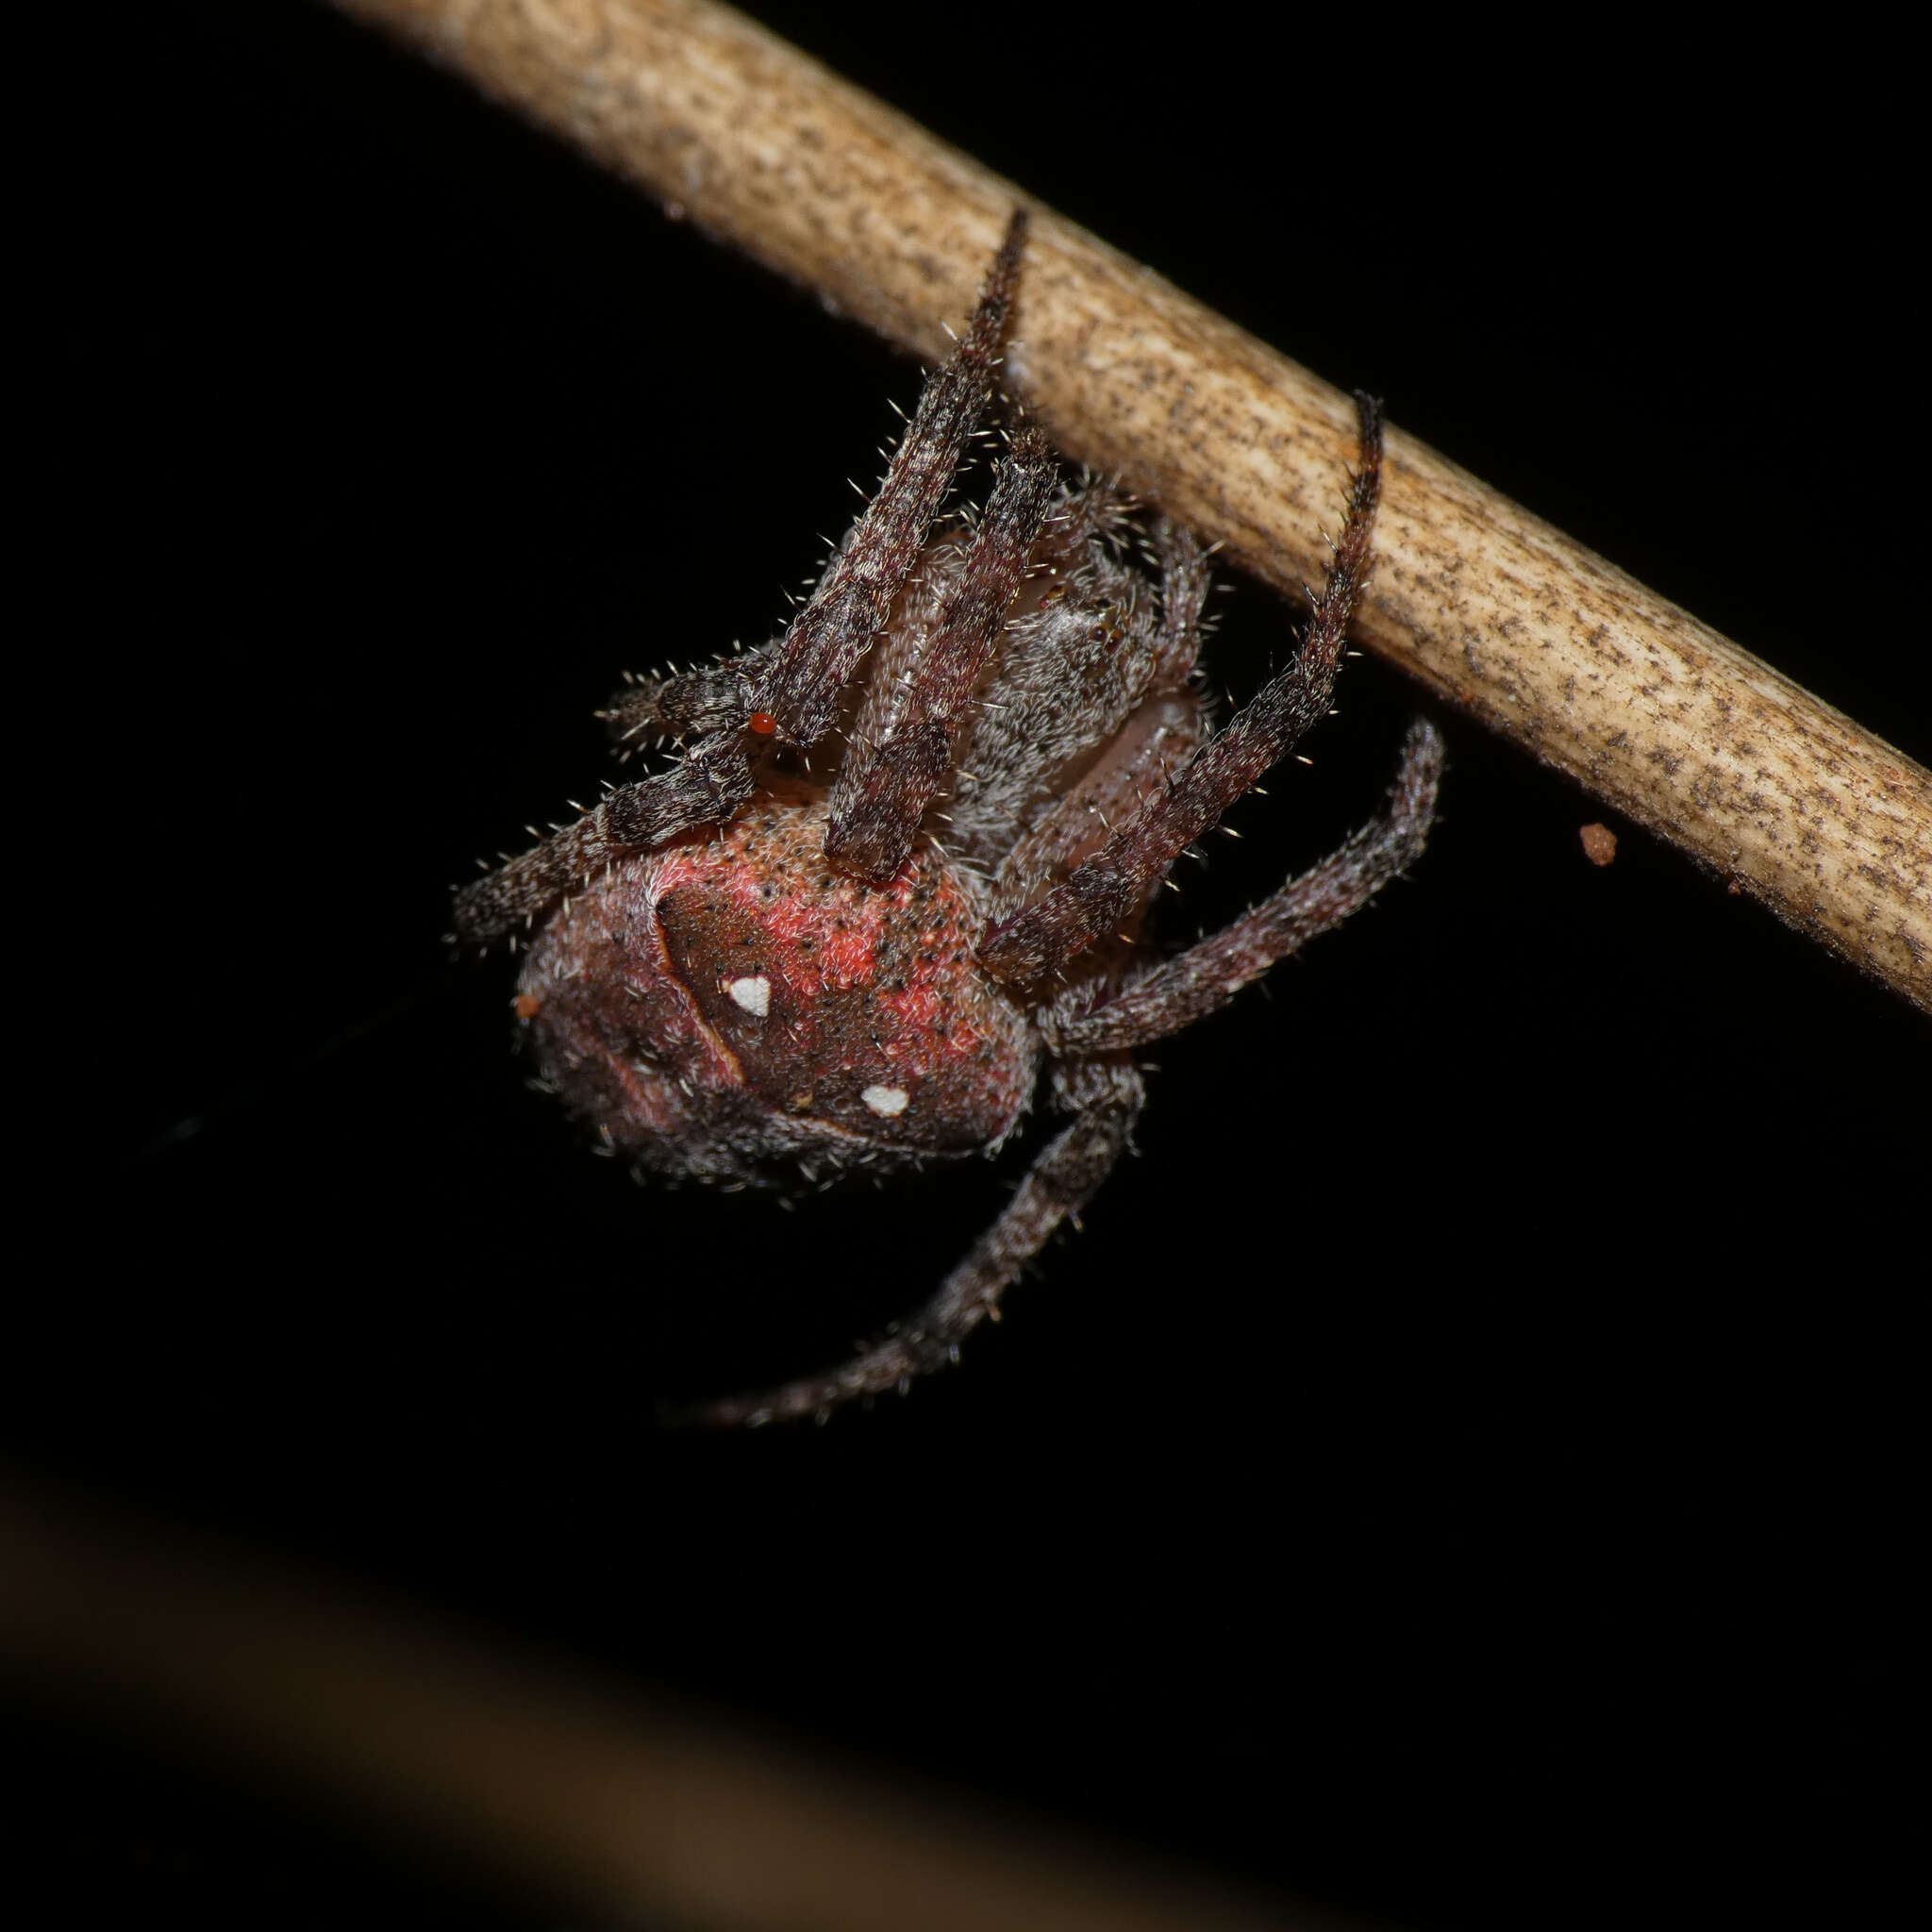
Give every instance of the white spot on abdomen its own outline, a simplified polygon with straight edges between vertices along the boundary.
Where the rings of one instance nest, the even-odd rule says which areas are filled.
[[[726,990],[731,999],[741,1008],[754,1016],[761,1019],[767,1016],[770,1008],[771,984],[767,976],[760,974],[738,978],[729,982]]]
[[[867,1108],[874,1113],[883,1117],[893,1117],[904,1111],[908,1102],[908,1094],[905,1090],[874,1085],[863,1090],[860,1097]]]

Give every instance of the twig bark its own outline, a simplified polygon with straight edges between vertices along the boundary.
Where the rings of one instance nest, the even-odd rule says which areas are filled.
[[[1781,918],[1932,1011],[1932,774],[1759,660],[1399,430],[1390,434],[1375,574],[1356,625],[1360,641],[1756,897]],[[337,0],[345,11],[387,27],[715,233],[928,359],[944,353],[943,323],[964,315],[1020,191],[733,11],[706,0]],[[1350,400],[1085,232],[1036,205],[1007,375],[1068,455],[1105,470],[1227,547],[1246,569],[1291,593],[1320,578],[1322,534],[1353,439]]]

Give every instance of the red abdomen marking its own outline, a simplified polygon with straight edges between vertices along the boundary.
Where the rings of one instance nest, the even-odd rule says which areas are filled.
[[[1018,1122],[1034,1078],[1037,1046],[1024,1015],[979,969],[972,946],[983,916],[945,857],[924,849],[881,888],[836,873],[824,858],[824,804],[765,801],[716,832],[623,862],[571,901],[532,941],[519,990],[533,1005],[528,1024],[549,1082],[617,1147],[658,1169],[697,1175],[776,1181],[791,1171],[965,1154],[999,1141]]]
[[[1023,1022],[978,969],[972,950],[977,921],[958,880],[943,858],[927,850],[909,860],[888,885],[870,888],[832,870],[822,853],[826,816],[821,806],[757,807],[713,841],[691,843],[665,856],[653,893],[667,956],[708,1025],[741,1067],[745,1086],[774,1110],[811,1117],[891,1144],[937,1152],[969,1152],[1009,1129],[1033,1078]]]

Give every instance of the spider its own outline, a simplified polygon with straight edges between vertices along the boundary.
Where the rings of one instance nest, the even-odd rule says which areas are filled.
[[[1041,430],[1018,419],[982,509],[941,520],[941,504],[991,404],[1027,223],[1016,210],[951,358],[931,375],[880,487],[779,640],[700,669],[632,683],[605,712],[620,747],[683,746],[670,768],[609,791],[595,808],[457,895],[456,934],[468,943],[527,933],[515,1008],[549,1088],[636,1167],[680,1178],[786,1189],[996,1151],[1022,1125],[1043,1063],[1053,1108],[1071,1118],[1041,1151],[1007,1208],[918,1312],[837,1369],[702,1407],[707,1422],[757,1424],[817,1413],[944,1365],[1059,1224],[1084,1208],[1127,1146],[1144,1094],[1133,1052],[1217,1009],[1278,959],[1356,910],[1420,853],[1433,810],[1442,744],[1428,723],[1411,725],[1383,811],[1325,858],[1212,937],[1155,964],[1136,940],[1173,863],[1327,712],[1345,631],[1369,563],[1382,444],[1379,405],[1359,394],[1360,454],[1334,558],[1294,659],[1216,735],[1194,683],[1209,568],[1197,539],[1158,517],[1142,542],[1158,581],[1124,557],[1128,504],[1107,481],[1064,485]]]

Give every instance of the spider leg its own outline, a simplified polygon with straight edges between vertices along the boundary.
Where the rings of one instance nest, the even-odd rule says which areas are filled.
[[[625,715],[623,726],[675,735],[682,718],[705,732],[676,768],[611,792],[592,812],[457,894],[454,914],[457,939],[483,944],[547,913],[557,902],[620,856],[664,842],[685,831],[729,819],[753,794],[748,722],[764,711],[758,736],[809,746],[829,728],[840,691],[889,613],[893,599],[916,564],[961,456],[988,404],[1026,228],[1026,211],[1016,208],[966,332],[950,360],[930,377],[883,483],[833,567],[775,649],[758,660],[760,674],[748,695],[728,679],[699,674],[666,681]]]
[[[1197,695],[1179,690],[1146,700],[1117,731],[1106,754],[1068,790],[1033,830],[1019,840],[1000,862],[989,891],[987,917],[991,925],[1040,901],[1107,841],[1114,825],[1127,822],[1140,801],[1163,786],[1196,748],[1204,732]]]
[[[885,1392],[951,1361],[959,1343],[985,1318],[997,1318],[999,1297],[1066,1217],[1078,1213],[1105,1181],[1127,1143],[1143,1099],[1141,1080],[1124,1059],[1089,1062],[1058,1070],[1066,1096],[1079,1109],[1071,1123],[1042,1150],[1003,1213],[920,1310],[895,1332],[872,1344],[838,1369],[758,1393],[706,1403],[675,1419],[723,1426],[761,1424],[823,1413],[857,1396]]]
[[[752,709],[750,691],[762,661],[757,654],[748,654],[666,677],[638,679],[615,693],[602,713],[611,741],[621,757],[647,744],[686,741],[744,724]]]
[[[736,734],[720,733],[694,747],[675,768],[612,791],[596,808],[527,852],[458,891],[454,905],[455,937],[463,943],[486,944],[537,920],[622,856],[666,842],[682,832],[728,820],[754,793],[751,765]]]
[[[939,612],[931,641],[902,692],[891,694],[898,713],[881,739],[851,744],[833,791],[825,854],[848,872],[877,885],[891,879],[910,853],[920,824],[951,764],[955,740],[1010,604],[1027,574],[1031,552],[1045,524],[1056,488],[1056,468],[1043,435],[1029,425],[1016,433],[967,555],[963,570]]]
[[[766,665],[753,699],[754,708],[772,718],[784,741],[809,749],[832,724],[839,695],[887,618],[894,597],[913,570],[969,441],[992,396],[999,348],[1014,290],[1028,220],[1024,208],[1016,208],[984,284],[974,314],[951,358],[928,378],[914,416],[891,460],[885,480],[856,525],[843,551]]]
[[[1421,854],[1431,821],[1444,755],[1441,734],[1427,721],[1417,721],[1407,735],[1401,761],[1383,810],[1329,856],[1214,936],[1168,960],[1092,1012],[1069,1020],[1043,1019],[1048,1046],[1057,1055],[1083,1055],[1133,1048],[1172,1034],[1226,1004],[1241,989],[1310,939],[1344,921]]]
[[[945,808],[948,846],[998,874],[987,927],[1025,910],[1099,848],[1154,790],[1167,785],[1201,741],[1202,701],[1190,684],[1201,640],[1200,610],[1210,578],[1205,555],[1191,534],[1159,520],[1149,534],[1163,575],[1158,603],[1147,597],[1146,577],[1116,561],[1111,541],[1128,507],[1113,485],[1089,483],[1072,492],[1050,518],[1032,556],[1032,573],[995,644],[998,668],[974,691],[971,716],[958,732]],[[1129,774],[1156,738],[1158,759],[1143,773]]]
[[[1156,521],[1152,532],[1156,556],[1161,566],[1161,619],[1155,684],[1157,690],[1179,688],[1193,675],[1202,641],[1201,620],[1213,577],[1207,552],[1191,531],[1163,516]]]
[[[1370,559],[1370,539],[1379,489],[1382,424],[1379,404],[1359,393],[1360,457],[1342,534],[1295,661],[1274,678],[1196,756],[1170,788],[1156,796],[1062,883],[1030,908],[994,926],[980,948],[981,963],[999,979],[1024,984],[1058,971],[1119,924],[1187,846],[1211,825],[1327,711],[1345,634]]]

